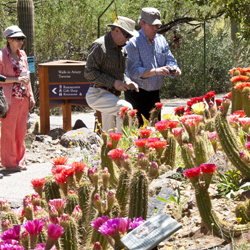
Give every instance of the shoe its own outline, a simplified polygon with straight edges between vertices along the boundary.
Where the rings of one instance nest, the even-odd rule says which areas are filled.
[[[15,167],[8,167],[6,168],[5,166],[5,170],[7,171],[14,172],[18,172],[27,170],[27,167],[23,166],[17,166]]]
[[[0,172],[0,179],[4,178],[3,177],[3,176]]]

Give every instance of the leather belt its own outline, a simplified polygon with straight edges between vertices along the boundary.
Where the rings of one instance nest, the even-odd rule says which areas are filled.
[[[101,88],[106,90],[117,96],[120,96],[121,95],[121,91],[120,91],[113,89],[101,86],[96,86],[95,84],[91,83],[90,82],[90,87],[97,88]]]

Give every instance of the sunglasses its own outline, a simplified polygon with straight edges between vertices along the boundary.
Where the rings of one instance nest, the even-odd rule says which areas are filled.
[[[23,37],[14,37],[13,39],[18,42],[20,41],[24,41],[26,39]]]
[[[119,28],[122,33],[125,39],[126,38],[131,38],[132,36],[131,35],[120,28]]]

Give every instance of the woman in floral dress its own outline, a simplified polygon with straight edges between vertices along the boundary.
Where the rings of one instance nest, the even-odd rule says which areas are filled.
[[[6,117],[1,119],[1,164],[7,171],[19,171],[26,170],[25,161],[25,148],[26,124],[29,111],[34,107],[35,103],[34,97],[31,86],[29,75],[27,57],[25,52],[21,48],[26,37],[18,26],[9,26],[4,32],[4,36],[7,41],[7,45],[4,49],[0,51],[0,74],[6,77],[5,82],[1,83],[3,87],[6,99],[8,103],[9,107]]]

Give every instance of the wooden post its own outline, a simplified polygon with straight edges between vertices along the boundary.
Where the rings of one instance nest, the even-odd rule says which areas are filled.
[[[71,130],[71,106],[68,102],[68,100],[65,100],[65,102],[63,106],[63,130],[67,131]]]

